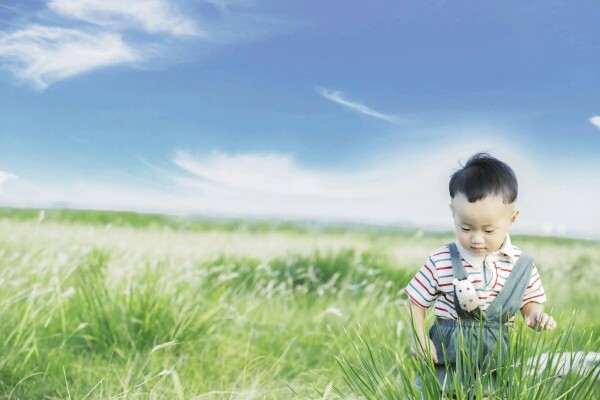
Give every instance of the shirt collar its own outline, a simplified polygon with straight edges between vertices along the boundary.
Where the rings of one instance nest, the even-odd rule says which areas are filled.
[[[514,246],[513,246],[509,235],[507,234],[504,242],[500,249],[497,251],[501,254],[503,254],[510,258],[512,263],[514,264],[516,262],[516,258]]]
[[[463,247],[457,240],[455,243],[458,249],[460,254],[464,260],[472,266],[477,269],[481,269],[483,265],[484,260],[486,256],[478,256],[470,252]],[[511,243],[510,236],[507,234],[505,239],[500,249],[495,252],[489,254],[488,256],[494,256],[502,254],[510,258],[511,262],[514,264],[516,261],[514,248]]]

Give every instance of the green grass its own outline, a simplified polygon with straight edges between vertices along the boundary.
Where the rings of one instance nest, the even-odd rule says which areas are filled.
[[[38,222],[39,211],[1,209],[0,218],[0,399],[157,399],[418,398],[413,378],[428,365],[416,362],[408,354],[403,288],[431,251],[453,238],[448,234],[432,234],[359,226],[334,228],[261,223],[199,221],[129,213],[46,211],[44,221]],[[596,316],[600,295],[588,289],[598,285],[599,242],[523,237],[513,239],[518,245],[535,255],[549,299],[547,306],[560,323],[558,331],[536,334],[528,330],[520,331],[522,340],[513,346],[515,358],[532,354],[532,350],[592,350],[598,347],[600,324]],[[555,382],[549,375],[541,380],[521,379],[507,398],[520,399],[525,389],[536,398],[579,398],[587,393],[598,394],[593,377],[581,379],[575,376]]]
[[[574,372],[565,373],[553,360],[557,360],[559,355],[565,352],[572,354],[576,351],[588,354],[597,350],[600,344],[600,339],[589,337],[585,340],[574,340],[571,324],[554,336],[536,334],[522,325],[512,333],[507,352],[495,352],[504,367],[495,369],[495,384],[491,383],[491,363],[487,368],[479,369],[472,363],[472,357],[466,356],[454,372],[447,371],[457,383],[453,389],[444,389],[437,380],[433,363],[429,360],[409,357],[401,343],[383,329],[372,329],[360,326],[348,335],[348,340],[354,344],[354,353],[340,355],[337,360],[343,373],[347,389],[333,388],[343,398],[390,399],[436,399],[441,397],[441,393],[446,393],[444,398],[473,399],[580,399],[597,398],[600,394],[600,372],[599,368],[586,370],[580,373]],[[422,377],[422,390],[417,389],[414,384],[417,374]],[[553,354],[546,363],[541,356],[545,353]],[[486,392],[493,386],[493,393]]]

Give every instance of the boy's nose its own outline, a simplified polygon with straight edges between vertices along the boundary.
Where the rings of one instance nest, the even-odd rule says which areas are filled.
[[[475,234],[471,236],[471,243],[474,244],[479,244],[483,243],[483,237],[480,235]]]

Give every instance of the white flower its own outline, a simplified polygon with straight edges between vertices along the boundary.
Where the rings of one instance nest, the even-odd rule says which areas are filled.
[[[45,210],[43,209],[39,211],[37,222],[39,225],[45,218]]]
[[[400,336],[403,329],[403,322],[398,320],[396,328],[396,334],[398,338]]]
[[[75,331],[76,331],[76,332],[86,328],[86,327],[90,325],[87,323],[80,323],[77,327]]]
[[[227,273],[220,274],[217,280],[218,282],[222,282],[234,279],[238,277],[239,277],[239,273],[235,272],[231,272],[233,273],[225,274]]]
[[[60,297],[63,298],[69,298],[75,295],[76,292],[75,289],[76,288],[70,287],[62,293]]]
[[[343,312],[342,314],[341,310],[336,307],[330,306],[325,311],[326,314],[331,314],[339,317],[343,317]]]

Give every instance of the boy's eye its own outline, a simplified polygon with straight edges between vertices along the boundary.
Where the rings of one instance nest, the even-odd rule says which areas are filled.
[[[469,232],[470,230],[470,228],[461,227],[461,230],[464,232]]]
[[[494,232],[496,230],[485,230],[485,233],[490,234]]]

